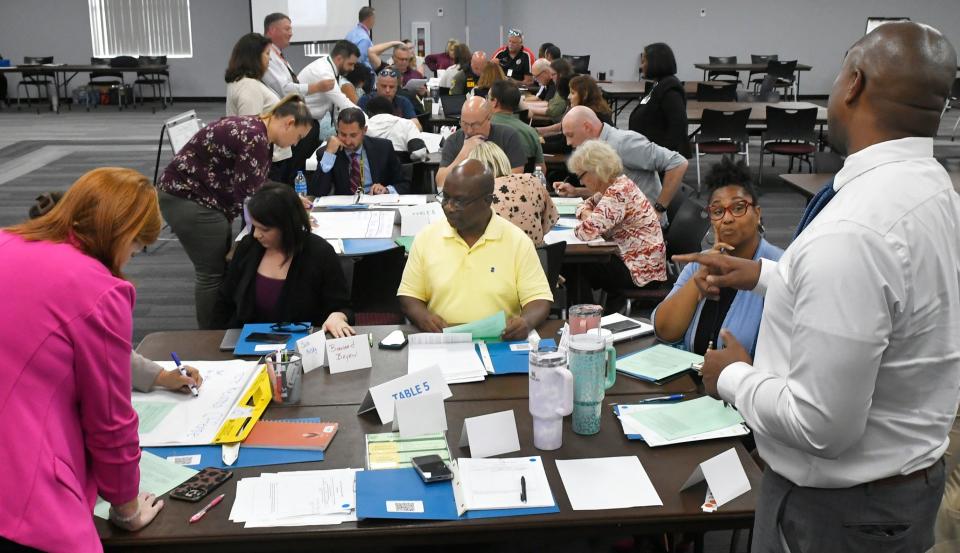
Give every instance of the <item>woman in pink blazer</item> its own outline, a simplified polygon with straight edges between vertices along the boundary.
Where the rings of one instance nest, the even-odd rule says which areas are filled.
[[[5,316],[0,319],[0,346],[4,359],[0,368],[0,472],[0,551],[24,546],[49,551],[89,552],[103,551],[91,515],[98,494],[111,503],[110,520],[122,527],[135,531],[149,524],[163,504],[150,494],[139,494],[139,464],[138,420],[130,399],[131,380],[130,365],[134,287],[122,277],[121,269],[135,251],[156,240],[161,224],[156,192],[147,178],[133,170],[101,167],[82,176],[48,214],[23,224],[0,230],[0,288],[4,293]]]

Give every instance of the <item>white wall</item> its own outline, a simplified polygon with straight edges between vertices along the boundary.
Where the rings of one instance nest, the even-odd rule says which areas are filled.
[[[557,43],[566,54],[591,54],[591,71],[613,70],[612,79],[636,79],[640,48],[649,42],[666,41],[676,50],[681,79],[699,79],[702,73],[692,68],[695,62],[706,61],[708,55],[736,55],[747,61],[751,53],[779,53],[782,59],[796,58],[813,66],[814,70],[801,76],[802,94],[827,94],[846,48],[863,34],[866,16],[905,16],[937,26],[960,49],[960,0],[726,0],[719,2],[632,0],[513,0],[371,0],[379,15],[373,38],[377,42],[409,36],[409,21],[432,21],[432,51],[439,51],[450,37],[465,39],[465,25],[471,26],[471,48],[491,51],[497,47],[500,26],[522,28],[527,45],[535,51],[544,40]],[[92,51],[87,4],[84,0],[3,0],[3,14],[0,18],[0,54],[17,61],[25,55],[53,55],[59,63],[88,63]],[[224,97],[223,74],[234,42],[250,30],[249,0],[192,0],[191,5],[194,58],[170,60],[174,96]],[[291,46],[287,56],[298,70],[308,61],[302,54],[302,46]],[[445,16],[438,19],[435,8],[444,6]],[[86,82],[86,75],[78,75],[73,84]],[[9,75],[11,93],[18,77]],[[700,18],[700,7],[706,7],[706,17]],[[261,32],[259,21],[254,30]]]
[[[670,44],[677,57],[679,76],[682,80],[699,80],[703,75],[692,64],[707,61],[708,56],[736,55],[743,61],[749,61],[749,55],[776,53],[783,59],[795,59],[813,66],[813,70],[801,76],[801,94],[828,94],[846,49],[863,34],[867,16],[888,17],[900,16],[931,24],[940,29],[960,49],[960,2],[956,0],[769,0],[725,0],[718,2],[683,0],[605,0],[593,3],[582,0],[525,0],[504,3],[503,21],[506,27],[516,26],[525,31],[525,44],[535,51],[543,41],[555,42],[565,54],[591,54],[591,72],[613,69],[613,79],[630,80],[638,78],[639,52],[644,45],[661,41]],[[700,8],[706,8],[706,17],[700,17]]]

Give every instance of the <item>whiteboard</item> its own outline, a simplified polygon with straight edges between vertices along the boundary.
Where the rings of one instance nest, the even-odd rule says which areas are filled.
[[[358,22],[358,13],[361,8],[369,5],[369,0],[250,0],[251,28],[253,32],[263,33],[263,19],[269,14],[279,12],[289,16],[293,27],[292,43],[304,43],[343,40],[346,35]]]

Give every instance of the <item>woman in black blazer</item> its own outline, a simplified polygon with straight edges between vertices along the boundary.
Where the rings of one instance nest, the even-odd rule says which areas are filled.
[[[629,129],[639,133],[658,145],[677,152],[685,157],[690,158],[689,141],[687,136],[686,95],[683,85],[676,77],[677,66],[673,52],[666,43],[653,43],[644,48],[641,58],[641,76],[654,81],[652,90],[631,113],[629,121]]]
[[[338,257],[332,246],[322,238],[311,233],[309,219],[297,194],[288,186],[271,182],[251,197],[247,205],[252,232],[241,240],[228,267],[225,279],[220,288],[215,311],[215,322],[219,328],[239,327],[246,323],[309,322],[338,338],[356,333],[348,322],[351,313],[349,306],[350,293]]]

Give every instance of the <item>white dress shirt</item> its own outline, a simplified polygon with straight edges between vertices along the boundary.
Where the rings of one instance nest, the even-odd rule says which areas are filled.
[[[288,94],[295,93],[305,97],[308,92],[308,88],[310,81],[306,81],[298,78],[300,82],[298,83],[294,81],[295,72],[282,56],[279,49],[275,45],[270,45],[270,58],[267,69],[261,80],[281,98]]]
[[[420,130],[412,120],[403,118],[390,114],[378,114],[367,119],[367,134],[374,137],[387,139],[391,141],[395,151],[406,152],[408,148],[407,145],[410,140],[420,137]]]
[[[342,91],[339,85],[335,85],[330,91],[305,95],[305,102],[314,119],[320,120],[328,116],[335,107],[339,110],[357,106],[350,101]],[[325,55],[318,58],[309,64],[299,73],[298,78],[301,83],[311,83],[332,78],[335,83],[339,83],[339,74],[331,56]]]
[[[945,170],[933,157],[932,138],[906,138],[876,144],[849,156],[833,182],[837,195],[788,248],[778,263],[764,260],[757,291],[765,294],[765,304],[753,366],[734,362],[721,373],[718,386],[721,397],[735,405],[756,434],[758,450],[771,469],[800,486],[827,488],[847,487],[929,467],[943,455],[960,397],[960,200]]]

